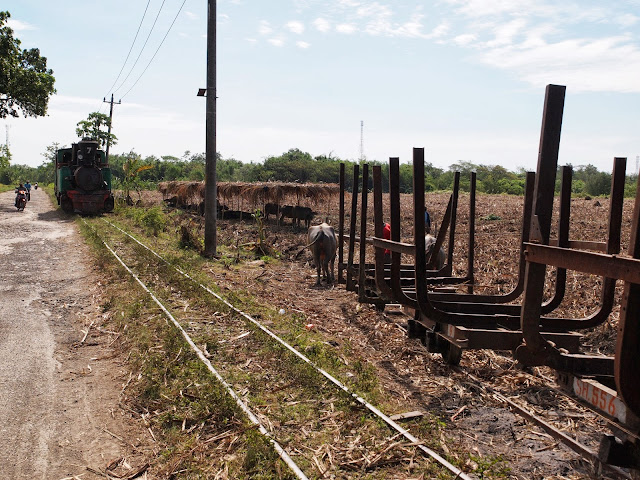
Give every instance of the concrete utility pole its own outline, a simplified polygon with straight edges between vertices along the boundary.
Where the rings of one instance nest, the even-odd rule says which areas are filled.
[[[206,154],[205,189],[205,222],[204,255],[209,258],[216,255],[217,248],[216,227],[216,205],[217,189],[216,166],[217,159],[216,148],[216,23],[216,0],[208,0],[207,52],[207,74],[206,97]]]
[[[360,159],[358,159],[362,162],[365,160],[364,155],[364,148],[363,133],[364,123],[362,120],[360,123],[360,131],[361,129],[360,136]]]
[[[107,164],[109,160],[109,152],[110,142],[111,128],[113,113],[114,97],[112,93],[111,98],[112,99],[108,102],[105,100],[107,99],[103,97],[103,103],[110,103],[109,125],[108,126],[108,136],[106,146],[106,153],[105,151],[106,159]],[[120,105],[122,100],[118,100],[120,101],[114,103]]]

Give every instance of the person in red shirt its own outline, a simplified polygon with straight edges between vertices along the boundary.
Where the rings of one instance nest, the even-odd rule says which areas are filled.
[[[389,223],[385,223],[383,227],[383,238],[387,240],[391,240],[391,228]],[[391,252],[389,249],[385,249],[384,254],[384,259],[385,263],[390,263],[391,259]]]

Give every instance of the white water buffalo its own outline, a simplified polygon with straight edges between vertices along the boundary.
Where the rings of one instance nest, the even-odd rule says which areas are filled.
[[[434,254],[434,257],[432,262],[432,266],[434,270],[440,270],[444,266],[445,262],[445,253],[442,247],[441,247],[438,252]],[[428,260],[432,250],[435,246],[436,242],[436,238],[428,233],[425,237],[425,249],[427,260]]]
[[[317,278],[316,285],[320,285],[321,281],[321,271],[328,282],[333,282],[334,278],[333,272],[337,246],[337,241],[334,228],[326,223],[312,226],[308,229],[308,239],[309,243],[307,246],[311,249],[316,267],[317,271]]]

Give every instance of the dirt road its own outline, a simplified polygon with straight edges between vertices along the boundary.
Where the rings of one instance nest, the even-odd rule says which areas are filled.
[[[14,193],[0,193],[0,420],[0,478],[25,479],[59,479],[82,474],[83,479],[102,478],[89,470],[103,471],[109,462],[127,454],[126,445],[115,437],[131,437],[125,431],[130,423],[117,406],[124,373],[109,353],[106,342],[94,328],[82,344],[87,326],[101,315],[95,296],[97,287],[94,273],[85,261],[87,251],[74,226],[74,218],[55,210],[45,191],[32,189],[31,200],[23,213],[13,207]]]

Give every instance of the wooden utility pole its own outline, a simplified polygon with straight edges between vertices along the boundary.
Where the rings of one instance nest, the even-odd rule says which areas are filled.
[[[108,102],[106,100],[106,98],[103,98],[103,103],[108,103],[110,103],[110,109],[108,129],[108,136],[106,144],[106,153],[105,151],[106,159],[107,164],[109,160],[109,153],[110,141],[111,129],[113,113],[113,107],[114,103],[119,105],[121,104],[121,100],[117,101],[119,102],[114,102],[114,97],[112,93],[111,98],[112,99]]]
[[[207,52],[207,74],[206,97],[206,154],[205,189],[205,222],[204,255],[209,258],[216,255],[217,248],[216,227],[216,205],[217,189],[216,166],[217,161],[216,146],[216,21],[216,0],[208,0]]]

